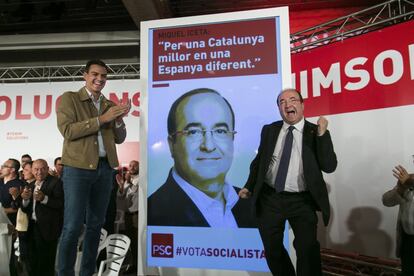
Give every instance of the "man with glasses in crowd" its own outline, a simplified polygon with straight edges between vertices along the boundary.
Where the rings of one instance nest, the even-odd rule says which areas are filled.
[[[20,163],[17,159],[10,158],[5,161],[1,167],[1,173],[2,177],[0,180],[0,202],[3,207],[6,214],[11,223],[16,227],[16,222],[17,214],[20,203],[20,189],[24,186],[24,182],[19,179],[19,175]],[[12,256],[10,259],[10,275],[17,275],[15,267],[14,248],[12,248]],[[15,236],[13,236],[13,243],[15,240]]]
[[[233,110],[228,101],[215,90],[204,88],[188,91],[174,102],[168,114],[168,142],[172,158],[174,159],[174,166],[170,171],[165,183],[148,198],[148,225],[183,226],[216,227],[236,228],[241,227],[254,227],[249,210],[250,202],[239,200],[237,195],[239,188],[234,187],[225,181],[225,177],[231,166],[233,158],[235,130],[235,118]]]
[[[19,179],[19,175],[20,163],[18,160],[10,158],[4,162],[4,163],[1,167],[2,177],[3,177],[0,181],[0,200],[5,211],[8,217],[13,224],[16,225],[16,218],[19,205],[19,201],[20,189],[24,187],[24,182]]]

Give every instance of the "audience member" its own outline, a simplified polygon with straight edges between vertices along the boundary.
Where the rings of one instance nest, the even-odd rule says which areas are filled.
[[[118,187],[115,176],[117,173],[117,171],[113,169],[113,182],[112,189],[110,197],[110,200],[108,204],[106,216],[105,221],[103,228],[108,231],[108,235],[111,234],[115,233],[115,228],[114,224],[116,219],[117,211],[117,199]]]
[[[10,158],[4,162],[4,163],[1,167],[3,178],[0,182],[0,201],[8,217],[14,226],[16,223],[16,218],[19,204],[19,200],[20,190],[25,184],[18,178],[18,173],[20,168],[20,164],[18,160]]]
[[[9,265],[10,259],[12,251],[12,238],[11,234],[13,233],[14,227],[11,223],[4,210],[0,202],[0,275],[5,276],[10,276]]]
[[[21,165],[22,169],[24,165],[26,162],[32,162],[32,157],[28,154],[23,154],[21,157]]]
[[[20,262],[24,264],[27,269],[29,269],[28,257],[29,253],[29,245],[28,234],[27,230],[25,231],[19,230],[18,232],[19,242],[20,254],[19,258]],[[25,183],[25,188],[32,190],[33,190],[36,181],[35,177],[32,172],[32,166],[33,162],[32,161],[28,161],[22,166],[23,170],[22,169],[23,175],[23,179]],[[27,216],[27,215],[28,214],[24,213],[23,214]]]
[[[414,220],[413,222],[414,214],[414,174],[409,174],[403,166],[399,165],[393,169],[393,176],[398,180],[394,188],[383,194],[382,201],[385,206],[390,207],[399,205],[399,211],[397,221],[397,239],[396,254],[401,260],[402,275],[405,276],[414,275]]]
[[[131,239],[132,265],[129,271],[131,272],[136,271],[137,266],[138,250],[138,243],[137,239],[138,227],[138,207],[139,185],[138,181],[139,177],[139,161],[133,160],[129,163],[129,167],[124,179],[121,175],[117,174],[116,176],[118,185],[119,185],[118,196],[124,200],[125,202],[124,206],[126,206],[125,213],[125,232],[127,236]]]
[[[62,178],[63,169],[64,165],[62,163],[61,157],[56,157],[54,161],[54,170],[51,171],[51,173],[54,177],[55,176],[59,178]]]
[[[0,201],[3,207],[6,214],[13,225],[16,226],[17,211],[18,211],[20,200],[19,196],[24,183],[20,180],[18,176],[20,167],[20,164],[18,160],[11,158],[6,160],[2,166],[1,169],[3,177],[0,181]],[[12,276],[17,275],[16,269],[14,253],[14,249],[12,246],[12,251],[10,261],[10,272]],[[12,242],[14,243],[16,236],[13,236]]]
[[[27,162],[32,162],[32,157],[28,154],[23,154],[21,157],[21,168],[23,169],[24,164]],[[19,171],[19,178],[22,179],[23,179],[22,171],[23,170]]]
[[[59,178],[50,175],[48,165],[46,161],[41,158],[33,162],[32,170],[35,177],[35,183],[34,187],[25,187],[21,195],[23,200],[22,205],[23,211],[27,213],[30,219],[28,234],[29,248],[29,261],[30,265],[29,274],[34,276],[37,275],[54,276],[55,259],[58,240],[61,232],[63,221],[63,208],[64,202],[62,182]]]
[[[23,178],[21,179],[25,182],[25,186],[28,184],[32,183],[36,180],[34,175],[32,171],[32,167],[33,163],[34,162],[31,161],[27,162],[23,165],[22,166]]]

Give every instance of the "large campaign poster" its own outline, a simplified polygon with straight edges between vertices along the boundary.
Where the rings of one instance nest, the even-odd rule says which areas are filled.
[[[147,266],[185,267],[257,271],[268,271],[260,238],[248,200],[239,200],[237,193],[247,180],[250,163],[256,155],[262,126],[279,119],[276,97],[283,87],[290,86],[290,63],[288,17],[287,8],[264,10],[145,22],[141,27],[141,79],[143,86],[141,105],[143,111],[141,139],[142,177],[147,193]]]

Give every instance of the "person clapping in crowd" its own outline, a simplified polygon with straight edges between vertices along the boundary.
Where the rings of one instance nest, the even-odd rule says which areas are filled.
[[[384,206],[391,207],[399,205],[399,210],[397,222],[397,240],[396,255],[401,258],[402,276],[414,275],[414,265],[413,261],[414,255],[414,223],[413,219],[414,215],[414,174],[409,174],[403,166],[399,165],[393,169],[393,175],[397,180],[397,184],[390,190],[384,193],[382,199]]]
[[[138,181],[139,175],[139,162],[133,159],[129,164],[128,170],[125,175],[125,178],[119,174],[116,175],[116,179],[119,186],[118,197],[124,202],[123,206],[125,206],[125,230],[126,234],[131,240],[132,264],[129,272],[136,271],[137,263],[137,244],[138,222],[138,207],[139,185]]]
[[[50,175],[48,165],[46,161],[41,158],[33,162],[32,171],[36,181],[32,187],[26,186],[21,195],[22,199],[22,210],[30,217],[28,233],[29,249],[29,257],[30,268],[29,275],[46,275],[54,276],[55,259],[58,240],[62,229],[63,219],[63,210],[64,202],[62,182],[59,178]]]

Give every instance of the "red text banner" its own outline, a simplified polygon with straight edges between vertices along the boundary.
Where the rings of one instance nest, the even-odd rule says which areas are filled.
[[[55,115],[52,110],[57,110],[61,97],[60,95],[56,95],[52,93],[45,95],[28,95],[23,93],[20,95],[4,95],[0,96],[0,121],[7,120],[31,120],[33,119],[46,120]],[[119,93],[115,92],[109,92],[109,99],[115,103],[126,102],[131,99],[131,112],[125,116],[139,117],[140,92],[132,92],[124,91]],[[118,94],[122,95],[119,98]]]
[[[336,114],[384,108],[414,104],[414,20],[404,23],[328,45],[304,52],[292,55],[292,66],[294,85],[302,92],[306,102],[305,116],[310,117],[321,115]]]
[[[56,111],[60,103],[61,95],[66,91],[76,91],[85,85],[83,81],[77,82],[57,82],[14,84],[0,84],[0,143],[2,147],[2,157],[7,158],[14,158],[19,159],[22,154],[30,154],[34,159],[43,158],[53,167],[53,162],[56,157],[61,155],[63,138],[57,127],[56,116]],[[102,94],[115,103],[131,101],[131,108],[129,112],[124,118],[127,130],[127,136],[124,143],[117,146],[120,164],[124,166],[129,164],[130,160],[139,160],[139,134],[140,102],[140,80],[109,80]]]
[[[250,75],[277,73],[276,52],[276,40],[275,36],[276,22],[273,18],[240,22],[225,23],[186,27],[154,30],[153,67],[153,81],[160,81],[216,77]]]

